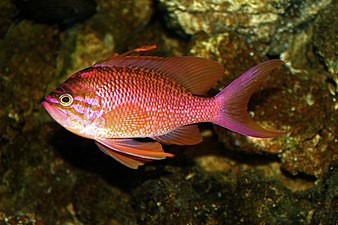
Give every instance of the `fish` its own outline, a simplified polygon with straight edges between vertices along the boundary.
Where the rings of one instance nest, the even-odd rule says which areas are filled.
[[[284,63],[281,59],[268,60],[251,68],[213,97],[204,97],[211,88],[224,74],[224,65],[209,59],[192,56],[174,56],[170,57],[152,56],[144,56],[140,53],[155,49],[157,45],[149,45],[137,48],[121,54],[115,54],[107,58],[100,60],[90,67],[84,69],[72,75],[58,87],[45,97],[42,104],[53,119],[67,130],[82,137],[94,140],[99,149],[103,152],[129,168],[136,169],[148,162],[156,160],[161,160],[174,155],[163,150],[162,145],[194,145],[203,141],[197,123],[209,122],[247,136],[262,138],[270,138],[278,136],[286,132],[268,130],[255,123],[248,114],[247,107],[250,97],[267,76]]]

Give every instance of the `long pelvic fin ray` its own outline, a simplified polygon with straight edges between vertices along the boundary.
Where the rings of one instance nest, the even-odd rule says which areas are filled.
[[[169,153],[165,153],[162,148],[161,144],[156,142],[139,142],[132,139],[97,139],[96,143],[100,149],[105,153],[128,167],[136,169],[138,166],[142,165],[146,162],[154,160],[159,160],[163,159],[167,157],[173,157],[174,155]]]

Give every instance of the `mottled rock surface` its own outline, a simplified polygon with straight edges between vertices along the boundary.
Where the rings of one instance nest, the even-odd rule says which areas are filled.
[[[62,30],[53,25],[47,26],[17,18],[17,10],[10,0],[0,2],[0,223],[9,224],[291,224],[335,224],[337,220],[337,181],[338,121],[336,27],[334,23],[338,8],[329,0],[291,2],[285,0],[265,1],[172,1],[162,0],[155,2],[149,0],[120,2],[97,0],[97,13],[88,20],[71,28]],[[149,55],[195,55],[215,60],[225,65],[225,75],[210,92],[210,96],[217,93],[238,76],[253,66],[270,58],[284,58],[287,63],[272,74],[267,81],[252,97],[248,109],[254,120],[265,127],[291,132],[274,139],[259,139],[242,136],[219,127],[208,124],[201,125],[204,142],[194,146],[165,146],[166,151],[176,154],[175,158],[148,164],[138,170],[129,170],[100,152],[92,141],[81,138],[67,131],[55,123],[40,105],[41,99],[71,74],[115,52],[121,52],[146,44],[156,44],[160,47]]]
[[[332,25],[337,23],[337,18],[336,14],[338,10],[338,4],[333,4],[321,11],[316,19],[316,22],[314,28],[314,33],[313,37],[314,47],[317,53],[324,62],[328,72],[328,76],[330,80],[329,87],[331,94],[338,94],[338,61],[337,57],[338,53],[337,40],[338,26]]]

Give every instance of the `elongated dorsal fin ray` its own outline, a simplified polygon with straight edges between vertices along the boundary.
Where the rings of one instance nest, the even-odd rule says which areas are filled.
[[[108,58],[100,61],[92,67],[111,67],[115,66],[124,67],[134,67],[149,70],[154,70],[158,73],[173,79],[179,83],[194,94],[203,95],[207,92],[224,73],[224,67],[220,64],[214,61],[207,59],[197,57],[189,56],[164,57],[144,56],[130,56],[130,53],[152,50],[155,47],[149,46],[133,50],[126,53]]]
[[[93,66],[93,67],[97,67],[99,65],[109,65],[110,62],[116,60],[116,59],[120,59],[132,54],[133,53],[138,53],[143,52],[150,51],[157,48],[157,46],[155,45],[146,45],[126,52],[121,54],[116,53],[113,55],[106,58],[100,60],[96,62]]]

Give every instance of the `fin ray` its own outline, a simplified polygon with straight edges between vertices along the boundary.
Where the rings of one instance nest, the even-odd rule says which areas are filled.
[[[123,67],[128,66],[138,67],[150,70],[155,70],[175,80],[194,94],[200,95],[204,95],[224,73],[224,67],[217,62],[207,59],[191,56],[162,57],[152,56],[130,56],[131,53],[151,50],[157,47],[155,46],[144,46],[119,55],[114,55],[106,59],[98,61],[93,67],[106,67],[119,66]]]
[[[180,127],[169,133],[164,135],[158,136],[153,137],[153,139],[165,144],[187,145],[194,145],[199,143],[202,141],[202,137],[200,134],[199,129],[197,125],[190,125],[186,126]]]
[[[111,64],[110,63],[117,59],[120,59],[124,57],[133,54],[131,53],[136,53],[150,51],[157,48],[157,46],[155,45],[151,45],[147,46],[142,46],[138,48],[128,51],[122,54],[115,53],[115,54],[106,58],[100,60],[95,63],[94,63],[93,67],[103,66],[107,66]]]
[[[277,59],[264,62],[252,68],[235,80],[217,95],[215,96],[215,100],[222,105],[221,110],[213,122],[219,125],[241,134],[255,137],[266,138],[275,137],[286,132],[272,131],[266,130],[254,122],[249,115],[247,111],[247,105],[252,94],[258,85],[262,83],[269,74],[276,68],[284,63],[282,60]]]
[[[152,161],[150,160],[145,159],[129,156],[131,155],[126,155],[116,151],[112,151],[111,149],[104,145],[98,142],[95,142],[101,151],[110,156],[120,163],[132,169],[136,169],[140,166],[144,165],[147,162]]]
[[[161,144],[160,144],[156,142],[139,142],[132,139],[96,139],[96,143],[97,142],[105,146],[114,151],[115,151],[128,155],[141,158],[155,160],[159,160],[163,159],[167,157],[172,157],[173,155],[169,153],[165,153],[162,148]]]

